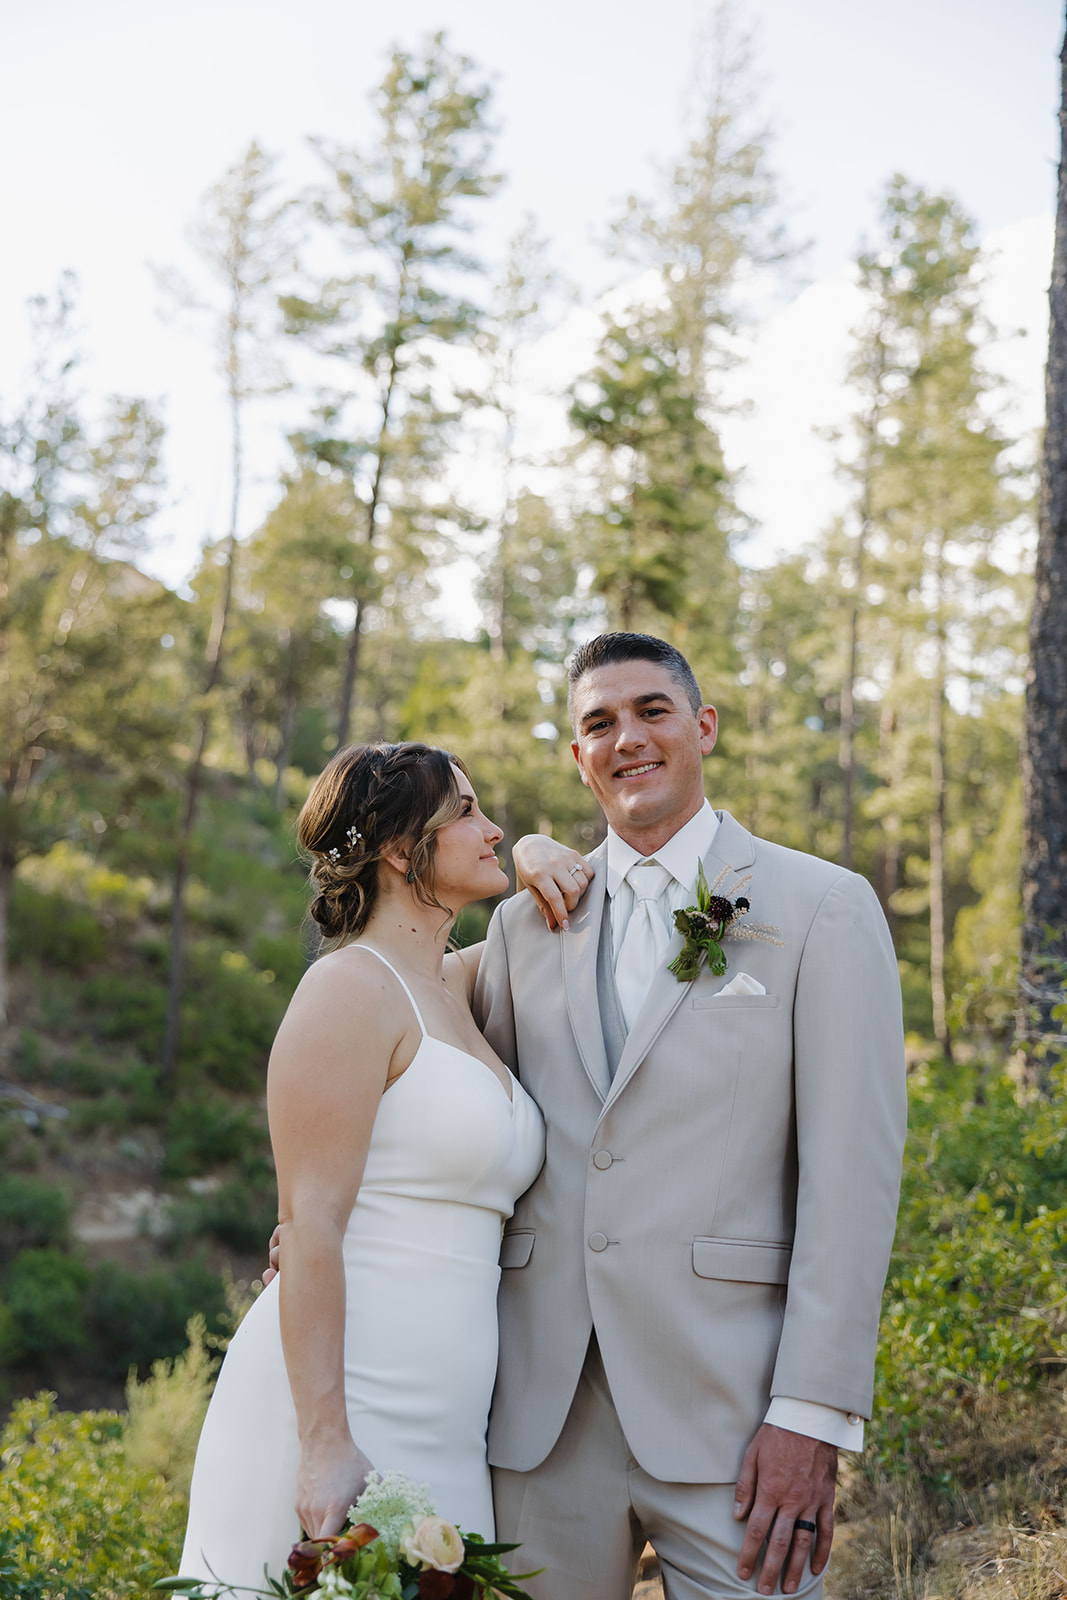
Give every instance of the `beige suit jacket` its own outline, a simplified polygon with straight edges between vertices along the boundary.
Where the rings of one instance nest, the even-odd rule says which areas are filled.
[[[680,984],[663,964],[610,1080],[600,1019],[596,968],[605,897],[603,848],[589,857],[599,871],[565,934],[551,934],[525,893],[503,904],[493,916],[474,1005],[486,1035],[542,1108],[548,1129],[546,1163],[504,1232],[500,1298],[500,1365],[488,1434],[492,1464],[527,1471],[545,1459],[563,1427],[594,1326],[620,1421],[636,1460],[658,1479],[682,1482],[730,1482],[773,1394],[870,1415],[880,1299],[895,1222],[905,1122],[904,1060],[898,971],[885,919],[867,881],[836,866],[755,838],[724,812],[704,867],[709,883],[751,900],[750,921],[777,925],[780,944],[727,940],[728,974]],[[718,991],[741,969],[761,981],[767,993],[718,997]],[[682,946],[675,933],[666,960]]]

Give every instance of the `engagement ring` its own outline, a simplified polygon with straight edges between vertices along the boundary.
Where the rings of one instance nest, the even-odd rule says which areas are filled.
[[[582,873],[584,869],[579,865],[574,865],[569,871],[571,875]]]

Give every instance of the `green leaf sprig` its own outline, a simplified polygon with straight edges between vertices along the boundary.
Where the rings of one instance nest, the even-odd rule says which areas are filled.
[[[706,959],[710,973],[719,977],[727,971],[727,959],[720,942],[731,923],[750,910],[750,901],[741,895],[734,900],[713,891],[708,884],[702,862],[698,862],[698,871],[696,891],[697,904],[675,911],[674,918],[676,929],[683,934],[685,941],[682,949],[668,968],[682,982],[691,981],[697,977]]]

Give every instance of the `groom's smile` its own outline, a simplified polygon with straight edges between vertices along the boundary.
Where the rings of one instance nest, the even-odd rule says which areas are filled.
[[[706,706],[694,713],[684,690],[667,668],[642,658],[591,669],[573,686],[572,709],[576,736],[572,748],[584,783],[592,789],[614,831],[643,853],[650,854],[701,808],[704,800],[702,758],[714,747],[717,725],[715,710]]]

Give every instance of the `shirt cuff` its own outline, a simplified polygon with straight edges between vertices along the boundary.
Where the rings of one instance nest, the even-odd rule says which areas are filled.
[[[817,1439],[843,1449],[862,1450],[864,1442],[864,1419],[856,1413],[848,1413],[818,1403],[779,1396],[772,1398],[764,1421],[769,1424]]]

